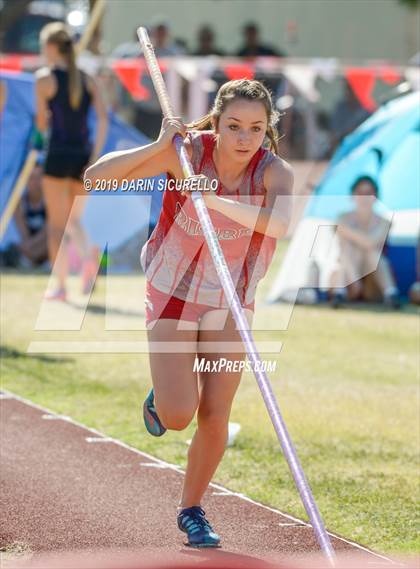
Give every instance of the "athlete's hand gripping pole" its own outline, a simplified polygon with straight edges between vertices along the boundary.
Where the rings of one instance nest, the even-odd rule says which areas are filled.
[[[268,411],[305,508],[314,530],[321,549],[329,561],[330,565],[334,567],[334,551],[313,496],[283,419],[268,378],[264,371],[260,371],[263,367],[244,313],[238,297],[227,265],[204,201],[200,191],[194,191],[191,195],[205,238],[226,297],[230,302],[231,310],[245,347],[249,359]],[[168,118],[175,117],[152,45],[145,28],[140,27],[137,31],[144,55],[164,116]],[[194,172],[181,136],[177,134],[173,141],[178,154],[183,172],[186,177],[193,176]]]

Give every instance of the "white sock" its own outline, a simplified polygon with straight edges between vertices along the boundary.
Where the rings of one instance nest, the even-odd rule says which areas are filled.
[[[384,294],[385,297],[388,298],[394,295],[398,295],[398,289],[394,286],[390,286],[385,289]]]

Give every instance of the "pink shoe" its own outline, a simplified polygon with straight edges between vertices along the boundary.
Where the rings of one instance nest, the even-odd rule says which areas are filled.
[[[91,256],[84,261],[82,271],[82,294],[89,294],[93,291],[95,284],[95,280],[98,272],[99,266],[99,250],[95,247],[92,252]]]
[[[53,300],[65,302],[66,302],[67,297],[65,288],[59,288],[52,291],[48,291],[45,295],[44,298],[47,300]]]

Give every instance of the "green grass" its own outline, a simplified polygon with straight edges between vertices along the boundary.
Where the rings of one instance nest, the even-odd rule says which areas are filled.
[[[10,569],[14,566],[16,567],[15,561],[21,562],[22,561],[28,561],[32,557],[33,553],[31,549],[27,544],[20,542],[17,542],[9,544],[0,547],[0,566],[2,569],[6,569],[10,567]]]
[[[284,342],[281,355],[264,357],[277,360],[277,371],[270,376],[275,393],[320,509],[329,529],[377,550],[390,553],[414,553],[420,550],[418,538],[419,411],[418,400],[419,361],[419,321],[414,309],[407,308],[398,313],[363,307],[334,312],[324,307],[295,307],[287,331],[256,331],[256,340],[276,340]],[[34,329],[47,281],[46,276],[6,274],[2,279],[2,350],[1,375],[3,387],[165,460],[185,466],[187,447],[185,441],[192,436],[194,424],[183,432],[172,432],[157,440],[147,435],[139,423],[139,405],[150,386],[147,354],[27,354],[29,342],[51,340],[146,340],[146,333],[141,330],[144,281],[141,276],[111,276],[108,289],[116,330],[107,330],[103,308],[106,287],[102,279],[80,331],[47,331]],[[255,499],[300,517],[306,517],[252,374],[245,373],[230,418],[243,426],[236,444],[228,450],[214,480]],[[281,247],[270,273],[258,292],[258,322],[274,324],[284,313],[284,305],[264,306],[262,300],[284,252]],[[80,314],[80,309],[75,306],[64,309],[73,316]],[[73,280],[75,303],[81,303]],[[58,322],[62,312],[51,319]]]

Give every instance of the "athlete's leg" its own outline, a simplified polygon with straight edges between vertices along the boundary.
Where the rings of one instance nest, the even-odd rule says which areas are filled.
[[[349,300],[355,300],[361,296],[362,290],[362,285],[361,280],[363,273],[362,264],[363,266],[363,253],[360,248],[356,246],[352,243],[344,239],[340,239],[340,254],[337,266],[331,277],[330,283],[332,288],[338,289],[338,292],[347,290],[347,296]]]
[[[65,179],[48,176],[43,176],[42,183],[43,193],[47,211],[48,229],[48,245],[49,257],[52,269],[57,278],[59,288],[64,289],[68,270],[67,246],[65,236],[65,229],[71,207],[71,199],[69,194],[68,181]]]
[[[398,293],[395,280],[388,260],[385,256],[381,255],[378,262],[377,266],[373,273],[373,276],[376,282],[379,287],[382,294],[385,297],[390,294]],[[374,258],[375,262],[376,262],[376,257]]]
[[[79,255],[83,262],[82,275],[82,289],[85,294],[90,293],[94,285],[98,270],[99,262],[99,252],[97,248],[92,246],[87,234],[82,225],[81,220],[87,202],[88,196],[84,190],[83,183],[75,179],[70,179],[70,188],[73,204],[68,226],[70,235],[78,251]]]
[[[79,255],[83,259],[87,258],[90,254],[90,246],[88,238],[84,229],[81,223],[81,218],[85,209],[88,196],[83,187],[83,183],[74,179],[69,179],[70,194],[72,201],[72,205],[70,217],[68,223],[68,233],[72,238],[78,250]]]
[[[202,497],[208,486],[224,454],[228,433],[228,422],[233,399],[240,382],[242,371],[225,371],[218,372],[200,372],[200,397],[197,415],[197,430],[193,438],[188,455],[188,461],[180,507],[185,508],[200,504]],[[212,362],[216,362],[223,358],[233,363],[244,361],[246,354],[240,350],[235,353],[226,353],[225,342],[242,342],[230,311],[223,330],[218,329],[220,320],[226,318],[226,310],[216,310],[205,313],[200,322],[199,342],[212,342],[218,349],[217,353],[209,353],[199,352],[198,357]],[[253,313],[250,309],[244,309],[249,325],[251,326]]]
[[[149,324],[147,330],[149,345],[149,357],[155,400],[155,408],[161,422],[167,429],[182,430],[188,426],[195,414],[198,404],[198,386],[197,373],[193,369],[197,346],[198,324],[194,322],[183,322],[183,330],[177,330],[178,320],[168,319],[160,319]],[[154,351],[154,343],[159,343],[164,346],[165,342],[176,348],[174,353],[170,352],[164,353]]]

